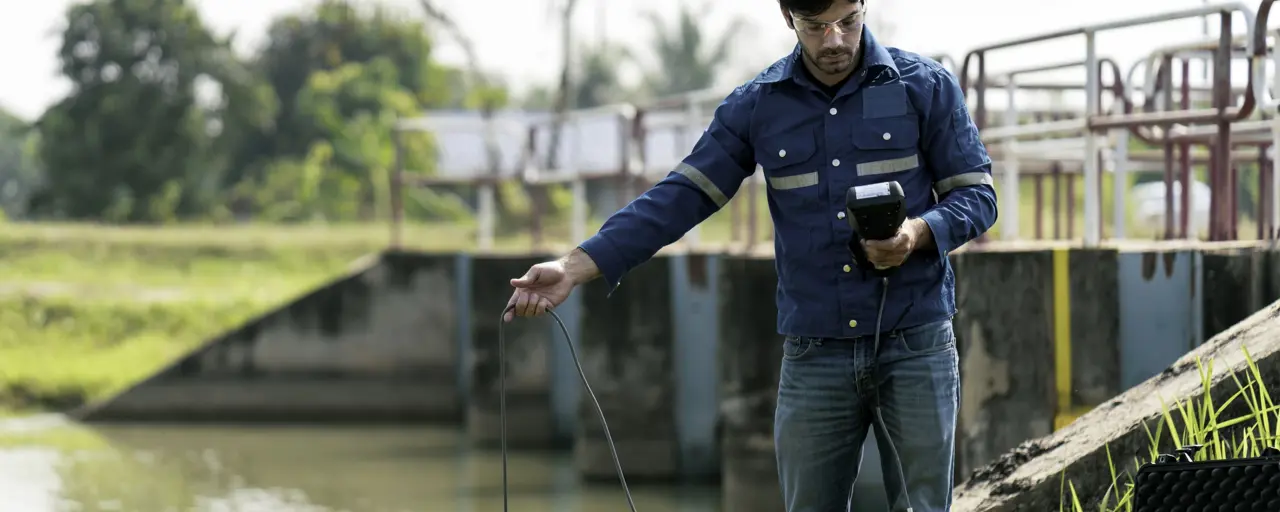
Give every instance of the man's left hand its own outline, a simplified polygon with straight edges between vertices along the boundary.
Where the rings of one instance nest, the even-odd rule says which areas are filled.
[[[915,218],[905,221],[895,236],[884,240],[863,240],[863,244],[866,251],[868,260],[878,268],[896,267],[904,263],[912,251],[926,244],[926,239],[932,234],[930,228],[922,219]]]

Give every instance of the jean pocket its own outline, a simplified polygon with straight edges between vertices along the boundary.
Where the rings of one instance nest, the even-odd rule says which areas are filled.
[[[815,342],[814,338],[795,336],[786,336],[783,342],[783,353],[784,359],[792,360],[800,358],[809,352]]]
[[[907,329],[901,331],[894,336],[897,347],[904,354],[916,356],[928,355],[943,352],[954,348],[956,344],[952,323],[948,321],[943,321]]]

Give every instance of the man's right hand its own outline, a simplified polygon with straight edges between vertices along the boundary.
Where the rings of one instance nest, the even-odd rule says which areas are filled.
[[[539,316],[563,303],[578,284],[588,281],[598,275],[598,270],[592,260],[582,251],[576,250],[569,255],[557,260],[533,265],[524,276],[511,280],[511,284],[515,289],[504,315],[504,321],[511,322],[516,316],[525,317]]]

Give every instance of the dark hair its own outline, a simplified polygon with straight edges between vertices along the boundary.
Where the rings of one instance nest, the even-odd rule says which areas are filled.
[[[867,0],[778,0],[781,7],[786,10],[801,16],[815,16],[824,12],[836,2],[845,1],[849,3],[865,3]]]

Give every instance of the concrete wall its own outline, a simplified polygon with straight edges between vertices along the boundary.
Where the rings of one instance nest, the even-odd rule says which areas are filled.
[[[445,420],[464,424],[477,444],[493,444],[497,438],[497,321],[510,293],[508,280],[550,255],[482,256],[391,253],[380,256],[341,279],[209,343],[121,396],[83,411],[85,419],[226,420]],[[1053,248],[971,250],[953,255],[959,312],[955,320],[961,356],[962,395],[957,440],[957,480],[962,482],[1023,442],[1058,431],[1085,412],[1166,368],[1175,358],[1274,297],[1280,278],[1276,252],[1162,247],[1088,250]],[[772,260],[738,255],[662,255],[634,270],[611,296],[600,282],[579,289],[559,310],[608,420],[629,478],[722,481],[728,509],[749,511],[778,494],[771,438],[781,339],[774,331],[776,279]],[[573,447],[581,475],[611,481],[614,471],[594,407],[586,397],[560,327],[548,317],[507,323],[510,438],[516,447]],[[874,444],[869,438],[858,495],[869,500],[883,499]]]
[[[470,309],[469,364],[466,368],[469,375],[466,426],[472,440],[482,446],[497,446],[500,440],[500,425],[499,313],[503,311],[511,295],[511,286],[502,276],[520,277],[533,265],[551,257],[545,255],[512,257],[478,256],[471,259],[472,275],[487,277],[473,279],[470,288]],[[565,440],[557,431],[551,399],[553,362],[553,318],[545,317],[501,325],[505,339],[508,439],[511,447],[544,447]]]
[[[957,277],[957,314],[955,325],[960,348],[962,385],[957,438],[957,480],[1025,440],[1046,435],[1120,391],[1119,329],[1120,306],[1117,255],[1114,250],[1069,250],[1063,248],[1012,252],[1000,251],[959,253],[952,257]]]
[[[387,254],[357,266],[351,273],[198,348],[140,384],[105,403],[92,406],[79,414],[87,420],[240,421],[410,419],[461,421],[464,407],[459,387],[459,308],[455,298],[458,280],[458,255]]]

